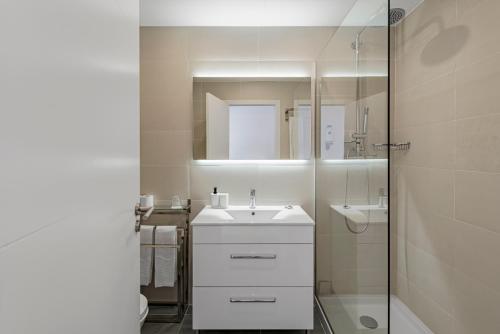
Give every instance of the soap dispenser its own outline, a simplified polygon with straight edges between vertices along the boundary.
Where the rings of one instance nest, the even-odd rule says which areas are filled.
[[[217,187],[214,187],[213,193],[210,194],[210,204],[212,208],[217,209],[227,209],[229,205],[229,194],[227,193],[220,193],[217,191]]]
[[[213,191],[214,192],[210,194],[210,204],[212,208],[219,208],[219,196],[217,191],[217,187],[214,187]]]

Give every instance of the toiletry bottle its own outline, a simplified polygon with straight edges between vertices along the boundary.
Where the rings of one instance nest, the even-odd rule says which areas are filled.
[[[229,194],[227,193],[218,193],[218,198],[219,208],[222,209],[227,209],[229,206]]]
[[[213,193],[210,194],[210,204],[212,208],[219,208],[219,195],[217,191],[217,187],[214,187]]]

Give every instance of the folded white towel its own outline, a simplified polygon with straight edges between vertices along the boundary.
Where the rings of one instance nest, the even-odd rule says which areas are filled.
[[[177,268],[177,248],[172,247],[172,248],[159,247],[155,249],[155,287],[172,287],[176,284]],[[155,243],[158,245],[162,244],[177,245],[177,230],[176,226],[157,226],[155,234]]]
[[[153,247],[140,246],[140,285],[145,286],[150,285],[152,273],[152,261]],[[154,226],[141,225],[140,232],[140,240],[141,244],[153,244],[153,236]]]

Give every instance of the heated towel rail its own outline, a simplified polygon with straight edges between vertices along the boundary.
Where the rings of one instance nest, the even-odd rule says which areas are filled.
[[[154,249],[161,248],[177,248],[177,302],[173,303],[171,301],[154,298],[149,297],[149,312],[146,320],[150,322],[181,322],[187,309],[188,303],[188,285],[189,233],[189,218],[191,211],[191,201],[189,198],[186,205],[181,208],[174,208],[163,206],[156,206],[148,210],[143,210],[136,206],[136,212],[137,218],[136,225],[136,229],[140,230],[141,224],[158,226],[170,224],[156,219],[152,223],[150,217],[158,215],[181,215],[185,216],[185,220],[177,225],[177,244],[141,244],[141,247],[150,247]],[[150,285],[144,289],[151,293],[156,289],[167,289],[165,288],[154,288],[154,278]],[[153,270],[155,269],[153,261]],[[176,308],[175,312],[171,311]]]

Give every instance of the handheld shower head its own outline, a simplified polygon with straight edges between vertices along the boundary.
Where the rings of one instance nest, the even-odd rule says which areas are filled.
[[[368,134],[368,121],[369,107],[365,107],[364,109],[363,120],[363,134],[366,135]]]

